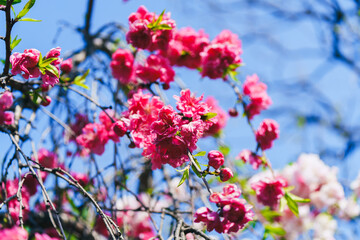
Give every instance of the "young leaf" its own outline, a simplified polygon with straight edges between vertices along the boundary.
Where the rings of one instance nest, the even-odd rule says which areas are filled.
[[[16,20],[18,20],[25,16],[33,6],[35,4],[35,0],[29,0],[24,7],[19,13],[16,17]]]
[[[272,235],[283,236],[286,234],[286,231],[281,227],[269,225],[265,225],[265,232],[266,232]]]
[[[42,62],[37,65],[40,67],[46,67],[50,64],[57,59],[59,58],[47,58],[49,59],[45,59],[41,61]]]
[[[295,195],[289,192],[287,193],[295,202],[304,203],[309,203],[310,201],[310,199],[305,199]]]
[[[59,70],[54,66],[50,64],[45,67],[44,68],[45,70],[49,72],[58,77],[59,77]],[[40,67],[39,69],[41,69]]]
[[[202,151],[200,152],[199,152],[196,154],[192,156],[196,157],[201,156],[205,156],[206,155],[206,151]]]
[[[198,172],[198,171],[194,165],[191,165],[192,170],[193,170],[198,177],[200,178],[203,176],[199,173],[201,172]]]
[[[185,180],[189,178],[189,168],[185,168],[187,169],[185,170],[181,179],[177,187],[181,186],[185,181]]]
[[[17,39],[17,35],[14,40],[11,41],[10,47],[12,50],[20,43],[21,39]]]
[[[290,197],[288,193],[285,193],[284,197],[285,197],[287,204],[290,210],[292,211],[294,215],[298,217],[299,212],[298,211],[298,206],[296,202]]]
[[[77,76],[74,80],[74,84],[84,88],[87,89],[88,89],[90,88],[86,85],[84,83],[88,74],[89,74],[90,70],[87,70],[84,75],[80,76]]]
[[[216,115],[217,117],[217,113],[214,113],[210,112],[208,113],[207,113],[201,116],[201,119],[204,120],[208,120],[215,117]]]
[[[23,18],[17,21],[21,21],[36,22],[40,22],[43,20],[39,20],[30,18]]]

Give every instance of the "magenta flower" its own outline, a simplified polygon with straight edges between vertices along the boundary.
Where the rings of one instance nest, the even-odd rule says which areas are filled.
[[[252,165],[253,169],[258,169],[260,165],[264,164],[261,158],[261,156],[257,155],[249,150],[245,149],[246,150],[242,150],[236,158],[241,160],[245,163],[248,163]]]
[[[144,66],[139,65],[136,70],[136,76],[138,77],[146,83],[150,83],[154,82],[159,79],[160,82],[167,84],[174,81],[174,79],[175,73],[170,64],[169,60],[159,55],[150,55],[147,59],[144,65]]]
[[[224,156],[221,152],[216,150],[213,150],[209,152],[207,158],[208,156],[209,162],[209,166],[214,167],[212,168],[217,169],[221,167],[224,163]]]
[[[227,181],[231,178],[233,177],[233,173],[232,173],[231,169],[227,168],[222,168],[220,171],[220,180],[223,182]]]
[[[260,146],[262,150],[265,150],[271,148],[273,144],[273,141],[277,139],[279,136],[279,126],[277,122],[271,119],[266,119],[261,122],[261,123],[259,127],[256,132],[256,140]]]
[[[23,228],[21,227],[15,226],[11,228],[6,228],[0,229],[0,239],[19,240],[27,240],[28,238],[28,232]]]
[[[172,65],[183,66],[193,69],[199,68],[201,65],[201,58],[200,54],[209,43],[209,39],[208,35],[201,30],[197,33],[193,28],[188,27],[178,30],[174,30],[173,37],[169,43],[167,51],[163,51],[162,54],[167,57],[170,61]]]
[[[70,57],[69,59],[65,60],[61,63],[60,68],[63,73],[70,73],[73,67],[73,61]]]
[[[132,80],[133,82],[134,74],[134,68],[133,70],[134,59],[133,55],[130,50],[122,49],[117,49],[112,55],[112,60],[110,64],[110,65],[114,78],[118,79],[120,83],[124,85],[129,84]]]
[[[39,51],[35,49],[27,49],[22,53],[16,53],[18,52],[13,53],[10,57],[10,61],[12,65],[12,69],[11,72],[14,76],[15,75],[23,73],[22,76],[26,79],[39,77],[41,74],[39,69],[37,65],[39,61],[40,55],[40,51]]]
[[[228,184],[223,189],[223,193],[212,193],[210,197],[210,202],[216,203],[219,208],[218,212],[214,212],[209,209],[205,207],[202,207],[197,210],[194,216],[195,218],[194,222],[204,222],[207,226],[207,230],[211,231],[215,229],[218,233],[226,233],[237,232],[242,229],[249,221],[253,220],[253,213],[251,210],[252,207],[246,203],[245,199],[239,199],[241,192],[234,184]]]
[[[250,100],[250,102],[246,107],[245,111],[251,120],[254,116],[259,114],[262,110],[266,110],[272,103],[271,98],[267,95],[266,91],[267,87],[264,83],[260,82],[258,76],[255,74],[251,76],[247,76],[245,83],[244,81],[243,89],[244,95],[245,95],[249,96]]]
[[[284,196],[285,192],[283,188],[287,186],[287,183],[285,179],[281,178],[272,179],[268,178],[259,181],[251,185],[251,188],[255,190],[257,198],[258,201],[264,205],[269,206],[274,209],[275,208],[276,208],[278,204],[280,199]]]

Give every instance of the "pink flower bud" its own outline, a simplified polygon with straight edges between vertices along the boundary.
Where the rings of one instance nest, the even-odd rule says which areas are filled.
[[[47,96],[45,98],[41,103],[42,106],[48,106],[51,102],[52,101],[51,97]]]
[[[123,121],[119,120],[120,121],[116,121],[113,125],[113,130],[117,136],[121,137],[124,136],[127,130],[125,123]]]
[[[231,117],[237,117],[238,115],[238,111],[234,108],[230,108],[228,112]]]
[[[214,169],[218,169],[220,167],[224,164],[224,155],[220,152],[216,150],[213,150],[208,153],[209,165],[210,166],[214,168]]]
[[[223,168],[222,170],[221,168],[220,175],[220,180],[224,182],[229,180],[229,179],[233,177],[233,173],[232,173],[231,169],[227,168]]]
[[[73,63],[71,58],[70,58],[66,60],[61,63],[60,67],[62,72],[67,73],[71,72],[71,71],[73,67]]]

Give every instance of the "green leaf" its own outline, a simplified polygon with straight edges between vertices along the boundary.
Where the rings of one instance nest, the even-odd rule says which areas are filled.
[[[87,89],[88,89],[90,88],[86,85],[84,83],[90,71],[89,69],[81,76],[79,76],[75,77],[73,84],[74,82],[74,84],[84,88]]]
[[[58,77],[59,77],[59,72],[57,68],[53,65],[50,64],[45,67],[44,68],[45,70],[49,72]],[[38,68],[41,69],[41,68],[42,67]]]
[[[226,157],[230,152],[230,147],[225,145],[220,145],[219,148],[220,153],[221,151]]]
[[[267,221],[272,222],[275,220],[273,219],[281,216],[281,215],[282,214],[276,211],[273,211],[269,208],[265,208],[260,211],[263,216]]]
[[[0,0],[0,5],[6,5],[7,4],[7,0]],[[21,0],[14,0],[12,4],[12,5],[17,4],[21,2]]]
[[[59,58],[50,58],[46,59],[43,59],[40,64],[40,60],[38,66],[41,67],[45,68],[46,67],[54,61],[58,59]]]
[[[193,155],[193,157],[204,156],[206,155],[206,151],[203,151],[199,152],[197,154]]]
[[[266,232],[272,235],[283,236],[286,234],[286,231],[281,227],[269,225],[265,225],[265,232]]]
[[[17,21],[21,21],[36,22],[40,22],[43,20],[39,20],[30,18],[23,18]]]
[[[287,204],[290,210],[292,211],[294,215],[298,217],[299,212],[298,211],[298,206],[296,202],[290,197],[288,193],[285,193],[284,197],[285,197]]]
[[[160,14],[158,18],[154,24],[154,26],[158,26],[161,21],[162,21],[164,13],[165,13],[165,9],[164,9],[161,14]]]
[[[281,212],[283,212],[286,204],[286,200],[285,197],[283,197],[280,199],[279,210]]]
[[[10,46],[11,50],[13,50],[21,41],[21,39],[17,39],[18,36],[16,36],[15,39],[12,40]]]
[[[201,178],[202,176],[199,171],[198,171],[194,165],[191,165],[192,170],[193,170],[198,177]]]
[[[296,202],[303,203],[309,203],[310,201],[310,199],[305,199],[300,197],[288,192],[287,194]]]
[[[228,74],[232,80],[237,81],[235,82],[239,82],[238,78],[236,76],[238,73],[235,71],[230,71]]]
[[[208,120],[215,117],[216,115],[217,117],[217,113],[214,113],[210,112],[208,113],[207,113],[201,116],[201,119],[204,120]]]
[[[18,20],[25,16],[33,6],[35,4],[35,0],[29,0],[24,7],[19,13],[16,17],[15,20]]]
[[[185,181],[185,180],[189,178],[189,168],[185,168],[187,169],[185,170],[181,179],[177,187],[181,186]]]

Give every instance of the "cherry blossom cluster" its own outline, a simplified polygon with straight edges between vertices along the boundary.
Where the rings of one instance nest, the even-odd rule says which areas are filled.
[[[245,200],[239,198],[241,194],[241,190],[237,188],[235,184],[227,184],[223,189],[223,193],[212,193],[210,196],[210,202],[215,203],[218,207],[218,211],[214,212],[206,207],[202,207],[197,210],[194,216],[195,218],[194,222],[201,222],[205,223],[207,227],[207,231],[213,231],[214,229],[219,233],[228,233],[237,232],[245,227],[248,222],[253,220],[253,212],[251,211],[252,205],[247,204]]]
[[[126,35],[127,42],[137,49],[145,49],[152,52],[143,64],[135,63],[135,52],[125,49],[118,49],[113,53],[110,65],[114,78],[118,79],[121,84],[147,84],[156,82],[158,79],[163,85],[163,89],[168,89],[170,84],[174,79],[175,73],[171,66],[183,66],[193,69],[200,69],[202,77],[208,77],[211,79],[221,78],[225,80],[230,72],[234,72],[241,63],[240,54],[242,53],[241,42],[237,35],[227,30],[222,31],[213,41],[210,41],[208,35],[201,30],[198,32],[189,27],[185,28],[179,30],[175,28],[175,21],[170,18],[170,14],[165,14],[157,15],[147,10],[144,6],[140,6],[138,10],[129,16],[129,30]],[[262,103],[264,110],[266,104]]]
[[[126,134],[126,129],[118,129],[119,125],[124,126],[122,123],[116,123],[121,120],[115,118],[115,112],[111,110],[103,111],[99,114],[99,123],[87,123],[82,129],[82,134],[76,137],[76,143],[85,148],[83,150],[82,152],[84,156],[90,153],[94,153],[100,155],[104,153],[106,143],[110,140],[116,142],[120,141],[119,137],[121,137]],[[87,121],[83,116],[78,119],[73,128],[79,129],[79,124],[83,125]]]
[[[36,194],[37,190],[38,182],[32,174],[27,174],[21,190],[23,209],[23,217],[26,221],[29,211],[29,204],[30,198]],[[41,166],[50,168],[54,168],[57,162],[57,156],[53,153],[45,149],[40,149],[37,154],[38,156],[38,162]],[[10,197],[14,195],[17,195],[19,183],[19,179],[15,179],[13,180],[8,180],[5,185],[1,186],[6,189],[7,197]],[[19,213],[20,203],[16,198],[9,201],[8,205],[8,209],[11,216],[15,222],[19,220]],[[42,181],[45,181],[47,174],[40,174]],[[25,176],[23,174],[23,179]]]
[[[42,85],[45,87],[49,86],[53,86],[59,82],[59,74],[60,66],[62,59],[58,57],[60,56],[61,48],[57,47],[52,49],[46,54],[44,58],[41,57],[41,53],[36,49],[25,49],[23,53],[14,52],[10,57],[10,61],[12,65],[11,73],[14,75],[21,74],[25,79],[41,77],[42,81]]]
[[[7,110],[12,106],[13,102],[13,96],[11,92],[7,91],[4,91],[0,96],[0,125],[5,124],[5,125],[9,125],[13,124],[14,120],[14,113],[10,111],[5,111]]]
[[[279,216],[272,220],[280,224],[286,232],[285,239],[296,239],[302,234],[311,230],[314,239],[335,239],[334,236],[337,226],[337,222],[334,217],[338,217],[347,220],[360,216],[360,206],[355,197],[353,195],[346,199],[343,187],[337,179],[337,168],[327,166],[316,154],[301,154],[297,161],[287,166],[282,170],[275,173],[276,177],[273,176],[270,171],[261,172],[253,176],[248,182],[255,191],[256,197],[253,201],[256,208],[259,207],[258,203],[269,207],[274,210],[278,209],[280,199],[284,197],[285,191],[285,187],[294,186],[290,193],[305,199],[310,199],[310,202],[299,203],[298,210],[299,217],[296,217],[290,209],[286,206]],[[356,187],[358,182],[357,178],[351,186],[356,196]],[[261,222],[266,223],[266,220],[260,217]]]
[[[128,101],[129,108],[126,114],[129,126],[136,147],[143,148],[143,155],[150,159],[152,164],[152,169],[158,169],[164,164],[169,164],[174,167],[178,167],[189,160],[188,151],[193,152],[196,148],[196,144],[213,123],[217,121],[217,118],[206,119],[207,114],[211,112],[211,107],[202,101],[203,97],[196,97],[188,90],[181,91],[180,96],[173,96],[177,101],[177,109],[181,112],[176,112],[170,105],[166,105],[157,97],[151,97],[151,94],[144,94],[142,90],[138,90]]]
[[[160,49],[162,50],[166,50],[169,42],[172,37],[173,30],[176,26],[175,21],[170,18],[170,14],[163,14],[159,16],[154,13],[148,11],[144,6],[140,6],[137,11],[129,16],[129,30],[126,35],[127,41],[135,47],[152,51]]]

